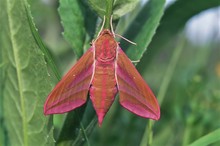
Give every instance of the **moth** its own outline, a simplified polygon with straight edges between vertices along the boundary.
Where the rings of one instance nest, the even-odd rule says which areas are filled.
[[[113,32],[108,29],[103,29],[100,33],[95,41],[93,41],[90,48],[78,61],[69,71],[55,87],[50,94],[49,94],[44,106],[44,115],[53,114],[59,114],[71,111],[82,105],[86,103],[88,94],[92,102],[94,108],[98,117],[98,122],[101,127],[103,120],[105,116],[112,104],[114,100],[117,93],[119,93],[119,102],[124,108],[137,115],[146,118],[150,118],[156,120],[160,119],[160,108],[156,99],[152,91],[138,72],[133,64],[120,47],[118,42],[115,40],[115,36]]]

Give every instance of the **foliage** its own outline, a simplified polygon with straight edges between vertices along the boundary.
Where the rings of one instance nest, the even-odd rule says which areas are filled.
[[[11,145],[30,145],[37,142],[40,145],[50,145],[54,143],[52,135],[53,129],[52,125],[48,123],[52,120],[42,114],[42,109],[44,101],[44,97],[51,88],[50,79],[47,70],[43,55],[35,41],[30,29],[27,18],[27,14],[24,6],[27,5],[24,1],[12,1],[14,2],[3,1],[1,4],[1,14],[1,24],[2,29],[0,42],[1,46],[1,62],[2,66],[1,91],[2,114],[1,116],[5,127],[3,128],[7,134],[7,142]]]
[[[136,0],[62,0],[49,2],[20,0],[14,1],[0,0],[0,119],[0,145],[40,145],[85,145],[106,146],[116,145],[120,146],[127,145],[153,145],[157,146],[164,145],[216,145],[220,145],[219,131],[220,125],[219,110],[220,96],[220,78],[219,41],[216,43],[212,42],[204,46],[194,45],[187,41],[186,36],[182,31],[186,23],[194,16],[210,8],[219,6],[219,0],[194,0],[179,0],[165,8],[165,0],[150,0],[146,3]],[[132,60],[140,60],[137,67],[157,96],[161,106],[161,119],[155,122],[135,116],[122,108],[116,100],[107,115],[100,129],[97,125],[97,118],[89,100],[83,107],[64,115],[43,116],[43,105],[46,97],[62,74],[75,63],[71,63],[77,59],[89,48],[89,44],[95,37],[100,28],[101,22],[105,14],[108,22],[113,13],[113,25],[117,33],[137,43],[137,47],[121,39],[119,44]],[[198,1],[198,5],[193,4]],[[63,35],[60,35],[63,30]]]

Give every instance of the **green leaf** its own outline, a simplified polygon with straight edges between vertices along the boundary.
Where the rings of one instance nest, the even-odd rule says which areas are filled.
[[[89,5],[99,16],[99,17],[103,18],[104,14],[105,16],[106,10],[106,0],[88,0]]]
[[[34,37],[32,35],[28,20],[28,15],[25,9],[26,1],[18,0],[14,1],[0,0],[1,2],[0,8],[2,12],[0,16],[1,24],[0,42],[3,54],[3,61],[5,64],[4,72],[5,72],[3,87],[3,112],[4,124],[6,128],[10,145],[21,145],[25,146],[32,145],[54,145],[53,135],[52,137],[53,130],[48,117],[43,116],[43,105],[46,96],[51,87],[47,70],[43,55],[35,41]]]
[[[85,28],[85,19],[84,14],[83,5],[81,0],[60,0],[60,6],[58,10],[61,18],[62,24],[64,28],[64,37],[70,44],[77,56],[80,57],[83,53],[83,48],[86,37]]]
[[[207,146],[218,141],[220,141],[220,135],[219,137],[220,133],[220,129],[218,129],[214,131],[198,139],[189,145],[190,146]]]
[[[139,1],[140,0],[111,0],[114,2],[113,7],[113,18],[116,19],[122,16],[131,11],[135,8]],[[108,0],[89,0],[90,7],[91,7],[102,19],[105,14],[106,16],[106,4]]]
[[[122,42],[122,48],[128,48],[128,50],[126,52],[130,59],[133,60],[139,60],[147,49],[147,47],[151,41],[154,35],[159,24],[161,18],[163,14],[164,8],[165,0],[160,0],[154,1],[156,0],[150,0],[142,9],[138,15],[134,20],[130,27],[129,27],[127,32],[126,32],[124,36],[138,44],[136,45],[138,46],[130,46],[129,48],[125,45]],[[128,44],[127,41],[126,44]]]
[[[140,0],[115,0],[113,8],[113,14],[114,18],[118,18],[133,10],[137,5]]]

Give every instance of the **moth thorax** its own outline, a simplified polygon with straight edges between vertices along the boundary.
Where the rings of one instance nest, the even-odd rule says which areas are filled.
[[[100,36],[96,42],[95,43],[95,48],[96,60],[100,61],[105,62],[111,61],[115,59],[116,55],[117,42],[113,39],[115,38],[109,34],[105,34],[101,36]]]

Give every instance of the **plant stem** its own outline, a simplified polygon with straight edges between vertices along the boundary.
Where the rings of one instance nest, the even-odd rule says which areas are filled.
[[[106,0],[106,12],[105,16],[106,20],[104,21],[106,21],[104,27],[104,28],[109,29],[110,27],[110,25],[111,21],[110,23],[111,19],[110,21],[111,18],[113,6],[114,0]]]
[[[81,121],[80,122],[80,126],[82,130],[82,133],[87,143],[87,146],[90,146],[90,142],[89,141],[84,127]]]
[[[183,39],[183,35],[181,32],[178,45],[175,49],[170,62],[168,66],[164,77],[157,96],[160,106],[162,103],[168,88],[169,84],[171,80],[177,63],[184,45],[185,41],[184,37]],[[149,120],[149,121],[145,129],[144,135],[143,135],[140,146],[151,146],[153,141],[153,126],[155,121]]]

